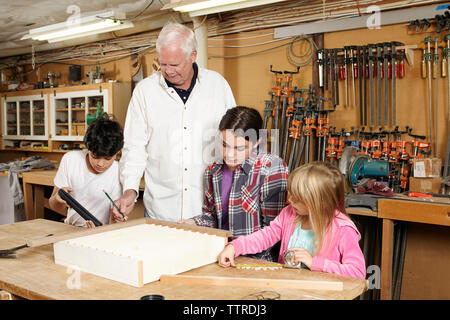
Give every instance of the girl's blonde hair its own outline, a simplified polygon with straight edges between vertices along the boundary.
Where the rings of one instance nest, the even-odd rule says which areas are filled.
[[[317,253],[322,247],[325,235],[329,228],[332,230],[332,222],[334,218],[336,209],[345,214],[344,196],[345,188],[345,179],[342,173],[335,167],[327,163],[321,162],[314,162],[297,168],[289,175],[288,182],[288,193],[294,202],[302,201],[309,211],[308,216],[297,216],[294,221],[297,223],[304,223],[309,216],[310,221],[315,235],[315,252]]]

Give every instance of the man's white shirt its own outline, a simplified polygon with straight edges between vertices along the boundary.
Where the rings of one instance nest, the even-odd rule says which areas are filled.
[[[228,109],[236,106],[232,91],[225,79],[219,73],[199,67],[196,83],[185,105],[173,87],[168,87],[161,73],[157,72],[137,84],[129,104],[124,129],[125,142],[120,163],[120,178],[124,190],[132,189],[138,192],[140,180],[144,172],[145,181],[144,204],[150,216],[156,219],[174,221],[190,218],[201,213],[203,200],[203,174],[206,166],[218,159],[220,145],[217,138],[219,122]]]

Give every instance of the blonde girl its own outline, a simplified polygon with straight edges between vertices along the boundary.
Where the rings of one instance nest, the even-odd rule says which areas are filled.
[[[284,257],[286,252],[290,252],[290,264],[302,264],[311,270],[339,274],[364,279],[366,274],[364,257],[358,243],[361,237],[355,225],[345,213],[344,202],[344,191],[345,179],[338,169],[322,162],[316,162],[296,168],[290,175],[288,181],[288,205],[281,212],[267,227],[251,235],[240,237],[228,244],[218,257],[219,265],[226,267],[235,265],[234,258],[240,255],[260,252],[280,240],[282,241],[278,261],[285,264]]]

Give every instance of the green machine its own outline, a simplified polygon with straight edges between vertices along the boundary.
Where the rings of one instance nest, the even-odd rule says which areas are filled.
[[[339,162],[339,168],[342,173],[346,176],[351,187],[354,188],[358,185],[358,181],[364,178],[372,178],[387,177],[389,173],[389,164],[387,161],[377,160],[372,159],[367,155],[358,153],[355,147],[348,146],[344,148],[342,157]]]
[[[96,112],[94,113],[88,113],[86,117],[86,122],[88,126],[95,120],[98,118],[102,117],[106,113],[102,111],[102,109],[103,105],[101,101],[98,101],[95,106],[96,108]]]

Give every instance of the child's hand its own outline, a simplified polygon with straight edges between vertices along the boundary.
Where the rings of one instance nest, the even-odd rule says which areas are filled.
[[[65,200],[64,200],[60,197],[58,193],[57,192],[54,196],[56,201],[59,203],[64,204],[67,208],[71,208],[70,207]],[[74,192],[73,191],[73,189],[69,187],[63,187],[65,188],[60,188],[62,189],[68,193]]]
[[[94,223],[90,220],[86,220],[86,224],[87,228],[94,228],[96,227]],[[104,226],[104,224],[102,221],[102,226]]]
[[[225,267],[235,266],[234,258],[235,254],[235,249],[233,245],[227,245],[219,255],[218,258],[218,262],[220,266]]]
[[[296,248],[291,248],[288,250],[293,251],[294,251],[293,263],[297,264],[301,262],[305,265],[310,269],[311,269],[312,264],[312,260],[313,258],[309,251],[303,248],[295,247]]]
[[[193,221],[195,220],[191,218],[189,219],[181,219],[177,222],[180,224],[185,224],[196,225],[195,221]]]

